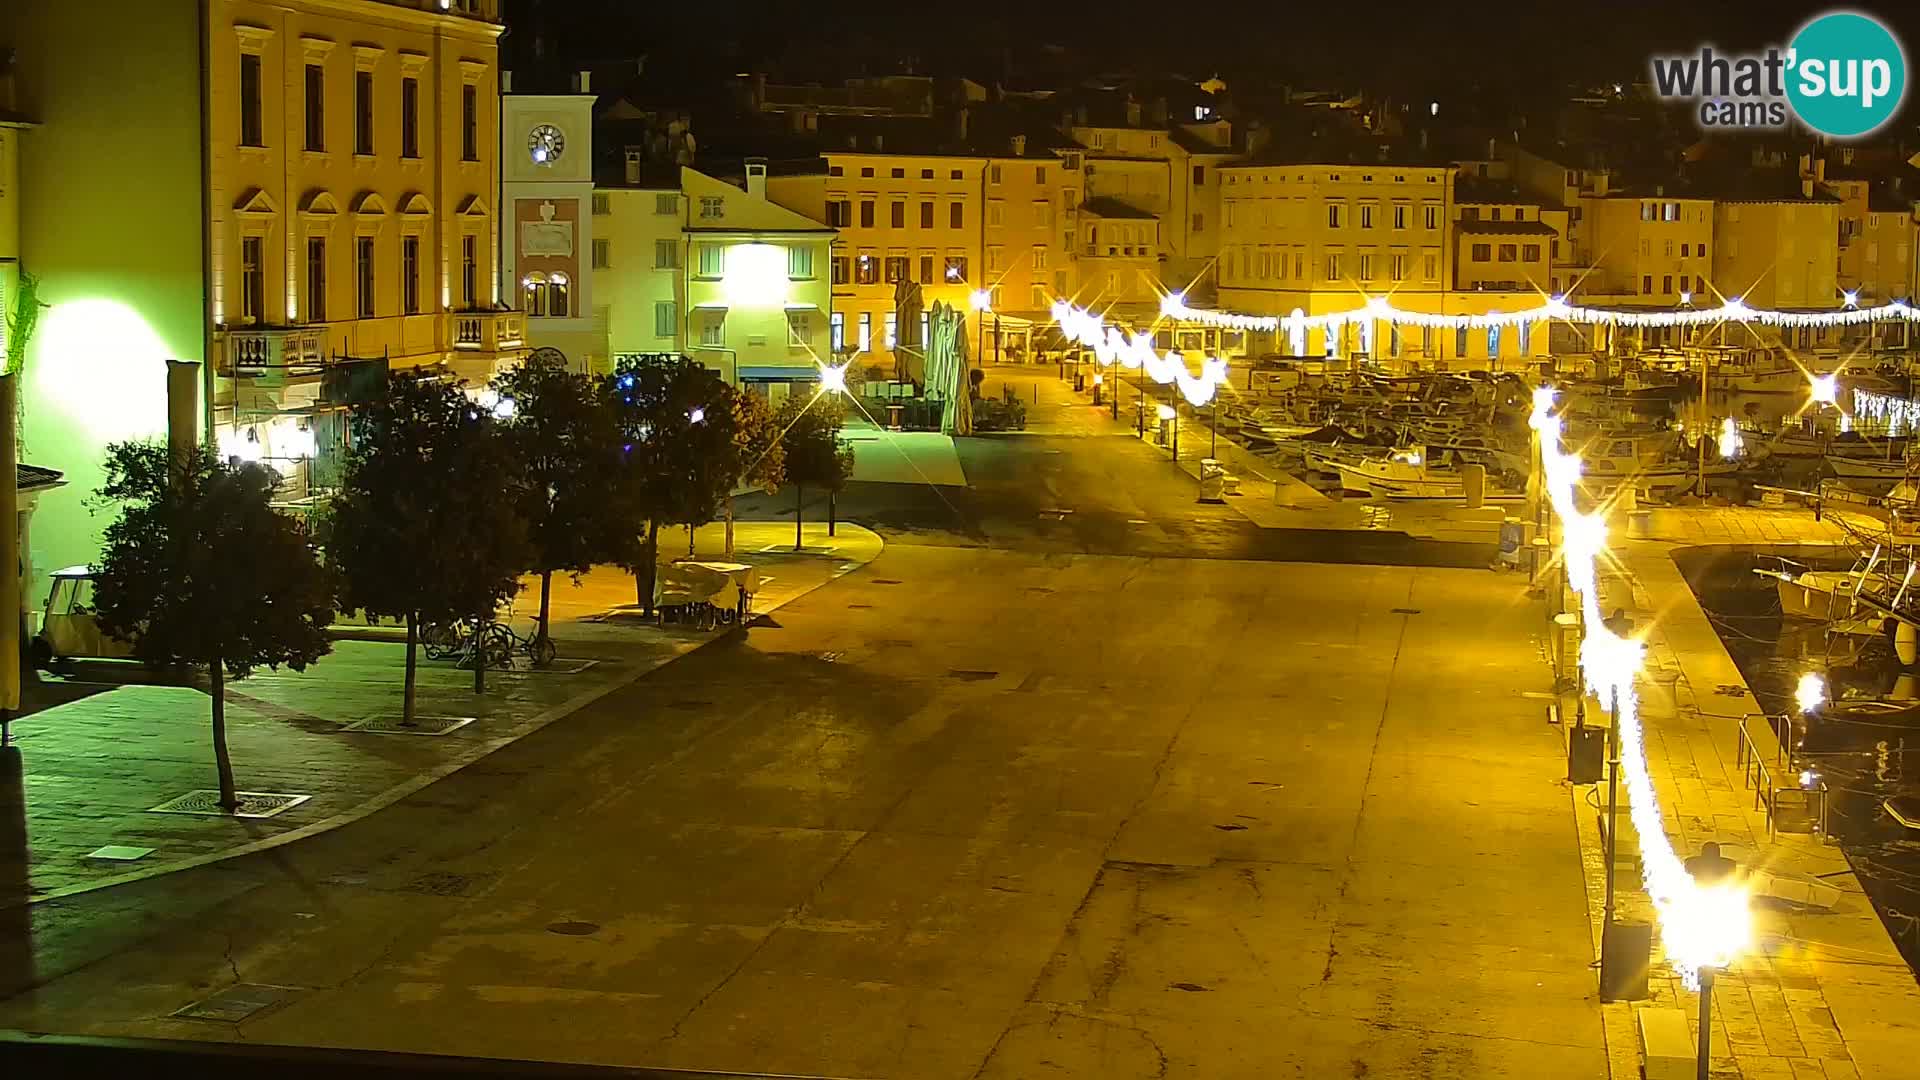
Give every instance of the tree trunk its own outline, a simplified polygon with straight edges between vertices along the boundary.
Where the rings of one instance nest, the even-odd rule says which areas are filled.
[[[550,639],[550,591],[552,570],[542,570],[539,624],[535,641],[543,643]]]
[[[830,488],[828,504],[828,535],[831,537],[835,535],[837,516],[836,494],[835,490]]]
[[[804,513],[804,484],[796,483],[796,527],[795,552],[802,550],[802,521]]]
[[[732,492],[729,492],[725,500],[725,533],[724,554],[727,559],[732,559],[735,555],[734,532],[734,509]]]
[[[658,548],[657,544],[658,522],[649,520],[643,547],[642,571],[635,576],[638,596],[645,617],[652,617],[655,613],[653,603],[657,573]]]
[[[239,807],[226,736],[224,709],[224,664],[216,654],[209,662],[213,748],[215,755],[220,796],[219,806],[230,813]]]
[[[695,556],[695,527],[690,522],[687,526],[688,536],[688,550],[687,554],[690,559]]]
[[[402,725],[411,726],[414,720],[417,659],[416,649],[417,643],[417,619],[415,613],[409,612],[405,617],[406,637]]]

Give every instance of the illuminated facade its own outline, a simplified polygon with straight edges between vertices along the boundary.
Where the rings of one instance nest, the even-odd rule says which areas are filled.
[[[1005,156],[852,152],[826,154],[826,174],[773,177],[769,190],[774,201],[827,222],[838,230],[830,261],[836,353],[861,356],[861,364],[892,367],[899,328],[894,327],[896,286],[905,281],[920,285],[923,311],[942,301],[964,312],[975,310],[974,294],[984,289],[1006,340],[1048,320],[1052,299],[1079,288],[1076,235],[1084,188],[1079,155],[1031,146],[1024,135],[1008,139]],[[972,318],[974,356],[993,356],[992,317]],[[908,371],[918,371],[918,361],[909,357]]]
[[[231,454],[272,463],[287,480],[284,497],[297,500],[338,465],[343,406],[361,377],[391,367],[446,364],[454,374],[477,380],[521,354],[519,314],[498,309],[493,203],[497,192],[496,0],[210,0],[204,5],[99,0],[85,4],[0,4],[0,44],[17,49],[16,106],[42,122],[21,141],[21,266],[41,279],[46,309],[28,364],[22,427],[29,452],[87,491],[97,486],[105,443],[164,432],[167,359],[203,362],[202,410],[209,436]],[[100,519],[55,500],[35,525],[40,565],[88,562],[98,551]]]
[[[577,370],[604,370],[607,366],[605,311],[597,308],[593,271],[607,251],[594,232],[592,153],[592,96],[587,72],[576,76],[575,92],[562,94],[521,93],[518,86],[501,96],[500,151],[501,184],[500,245],[503,278],[516,292],[528,346],[558,348]]]
[[[1150,241],[1159,264],[1155,269],[1156,281],[1164,277],[1167,287],[1189,292],[1214,286],[1210,273],[1222,239],[1220,168],[1237,160],[1230,123],[1220,119],[1170,126],[1163,115],[1142,117],[1142,105],[1129,103],[1129,124],[1121,126],[1073,125],[1070,133],[1085,148],[1085,199],[1098,205],[1143,211],[1159,223]],[[1088,282],[1100,281],[1107,274],[1090,268]],[[1095,237],[1091,242],[1103,255],[1106,245]],[[1092,293],[1080,299],[1091,302]]]
[[[636,170],[631,185],[596,187],[592,200],[595,238],[602,251],[591,272],[592,288],[606,306],[606,339],[599,351],[613,360],[625,354],[683,353],[686,343],[681,315],[686,309],[684,206],[675,170],[674,182],[644,181]]]
[[[1542,303],[1542,293],[1522,274],[1519,260],[1529,242],[1542,246],[1533,273],[1547,269],[1552,230],[1539,222],[1487,221],[1485,226],[1531,231],[1490,233],[1465,241],[1453,226],[1455,171],[1447,166],[1424,164],[1302,164],[1246,164],[1223,166],[1223,223],[1219,267],[1221,309],[1260,315],[1286,315],[1295,310],[1309,316],[1357,310],[1372,297],[1388,297],[1403,310],[1442,315],[1472,315],[1532,308]],[[1546,335],[1518,328],[1401,330],[1369,319],[1347,321],[1337,332],[1311,330],[1302,342],[1279,341],[1276,351],[1301,355],[1364,356],[1385,362],[1466,369],[1520,366],[1547,353]],[[1457,278],[1456,251],[1465,249],[1470,260],[1465,279]],[[1487,265],[1475,269],[1470,261],[1482,244],[1487,246]],[[1514,261],[1499,263],[1507,243],[1515,247]]]

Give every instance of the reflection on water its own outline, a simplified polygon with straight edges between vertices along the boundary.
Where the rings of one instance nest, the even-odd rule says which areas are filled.
[[[1829,826],[1910,967],[1920,973],[1920,936],[1914,917],[1920,915],[1920,832],[1905,829],[1886,814],[1881,802],[1891,795],[1920,795],[1920,677],[1900,669],[1883,639],[1828,634],[1823,627],[1780,618],[1778,598],[1767,580],[1720,565],[1710,580],[1694,583],[1701,602],[1756,699],[1758,710],[1777,715],[1794,711],[1793,692],[1803,672],[1824,671],[1835,700],[1913,702],[1914,711],[1875,719],[1825,717],[1810,722],[1801,753],[1830,788]],[[1725,558],[1754,562],[1756,556],[1734,553]]]

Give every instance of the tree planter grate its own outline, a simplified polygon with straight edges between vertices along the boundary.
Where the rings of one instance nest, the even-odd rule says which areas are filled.
[[[273,793],[235,792],[240,804],[236,810],[230,812],[220,807],[218,790],[201,789],[189,792],[152,808],[147,812],[256,819],[272,817],[309,800],[311,795]]]
[[[285,1005],[302,991],[297,988],[260,984],[238,983],[207,998],[184,1007],[171,1015],[181,1018],[231,1023],[238,1023],[265,1011]]]
[[[348,733],[395,734],[425,736],[444,736],[475,721],[472,717],[431,716],[415,718],[411,725],[405,724],[401,715],[382,714],[370,717],[346,726],[341,730]]]

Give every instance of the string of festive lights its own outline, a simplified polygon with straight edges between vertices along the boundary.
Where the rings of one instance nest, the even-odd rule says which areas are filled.
[[[1129,369],[1141,370],[1158,383],[1176,385],[1183,397],[1195,407],[1207,404],[1214,397],[1217,387],[1227,382],[1228,366],[1223,357],[1206,357],[1197,376],[1189,371],[1186,360],[1177,352],[1158,353],[1150,334],[1127,334],[1117,327],[1107,325],[1101,317],[1062,301],[1052,304],[1052,315],[1066,338],[1093,350],[1097,361],[1103,366],[1121,365]]]
[[[1554,390],[1544,386],[1535,391],[1530,422],[1540,441],[1545,492],[1562,527],[1561,553],[1569,584],[1579,597],[1585,629],[1580,658],[1585,689],[1603,702],[1613,702],[1621,771],[1625,778],[1630,818],[1640,841],[1644,885],[1657,910],[1668,959],[1689,989],[1696,989],[1702,967],[1724,968],[1746,946],[1752,934],[1747,891],[1733,880],[1704,886],[1694,880],[1668,840],[1647,764],[1635,680],[1642,666],[1644,647],[1636,638],[1617,635],[1602,619],[1596,587],[1596,565],[1606,546],[1605,508],[1582,513],[1574,499],[1581,469],[1579,456],[1562,450],[1560,418],[1552,413]]]
[[[1895,435],[1920,429],[1920,402],[1856,388],[1852,393],[1852,412],[1856,422],[1863,420],[1878,424],[1885,424],[1889,435]]]
[[[1562,297],[1551,297],[1538,306],[1509,312],[1448,315],[1409,311],[1395,307],[1386,297],[1369,297],[1358,307],[1347,311],[1309,315],[1297,308],[1287,315],[1249,315],[1188,307],[1183,294],[1173,293],[1161,298],[1161,314],[1166,318],[1220,328],[1300,334],[1308,330],[1339,329],[1348,323],[1384,322],[1396,325],[1440,329],[1485,329],[1558,320],[1571,323],[1638,328],[1688,327],[1732,322],[1788,328],[1823,328],[1895,321],[1920,321],[1920,310],[1901,300],[1864,308],[1855,305],[1853,294],[1847,294],[1847,306],[1839,310],[1810,312],[1750,308],[1737,296],[1715,306],[1661,311],[1601,309],[1568,304]]]

